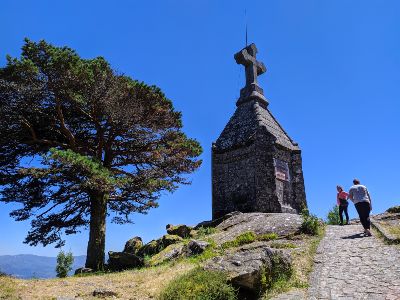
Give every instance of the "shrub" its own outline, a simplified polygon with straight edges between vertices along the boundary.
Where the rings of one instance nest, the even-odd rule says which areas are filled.
[[[199,267],[171,281],[161,293],[157,299],[162,300],[233,300],[237,299],[236,292],[234,288],[227,283],[227,278],[225,274],[221,272],[210,271],[206,271]]]
[[[339,212],[339,208],[336,204],[328,213],[327,218],[327,224],[332,225],[339,225],[340,223]]]
[[[400,213],[400,206],[395,206],[390,208],[386,211],[389,213]]]
[[[221,245],[223,249],[231,248],[234,247],[238,247],[242,245],[254,242],[257,238],[256,234],[254,232],[248,231],[250,232],[246,232],[236,237],[234,240],[226,242]]]
[[[56,269],[57,277],[62,278],[67,277],[68,273],[72,270],[72,265],[74,261],[74,260],[73,256],[71,252],[65,253],[61,250],[57,256],[57,264]]]
[[[318,235],[320,231],[320,228],[322,225],[320,221],[315,215],[311,214],[307,208],[304,208],[301,214],[303,219],[303,221],[301,227],[301,231],[306,234],[314,235]]]

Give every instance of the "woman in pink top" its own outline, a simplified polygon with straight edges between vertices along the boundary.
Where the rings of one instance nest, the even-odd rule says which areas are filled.
[[[339,211],[340,225],[343,225],[343,212],[345,213],[346,219],[346,225],[350,224],[349,223],[348,206],[348,200],[347,202],[348,197],[348,193],[345,192],[342,187],[338,185],[337,188],[337,204],[339,207]]]

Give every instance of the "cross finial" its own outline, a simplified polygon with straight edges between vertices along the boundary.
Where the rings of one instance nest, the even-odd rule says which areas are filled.
[[[238,105],[249,100],[256,98],[262,102],[268,103],[263,95],[263,91],[261,87],[259,87],[257,80],[257,76],[262,74],[266,72],[266,68],[264,64],[256,60],[257,49],[254,43],[246,47],[234,55],[234,57],[237,63],[245,66],[246,86],[241,90],[240,97],[237,104]]]

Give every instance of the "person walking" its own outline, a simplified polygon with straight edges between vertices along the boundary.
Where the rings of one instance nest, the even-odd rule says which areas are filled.
[[[343,225],[343,212],[344,212],[346,219],[346,223],[344,224],[348,225],[349,223],[348,206],[349,204],[347,200],[349,195],[348,193],[344,191],[342,187],[338,185],[337,188],[337,204],[339,207],[339,211],[340,225]]]
[[[372,203],[371,198],[367,189],[366,186],[360,184],[360,182],[358,179],[354,179],[353,182],[354,185],[350,188],[349,193],[349,198],[355,205],[357,211],[359,215],[360,221],[364,229],[364,234],[367,236],[371,236],[370,225],[370,213],[372,209]]]

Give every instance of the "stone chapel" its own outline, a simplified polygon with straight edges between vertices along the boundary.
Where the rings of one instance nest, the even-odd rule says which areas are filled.
[[[253,43],[234,55],[236,62],[245,66],[246,83],[245,87],[241,89],[239,98],[236,103],[237,108],[217,140],[212,146],[212,216],[214,220],[232,211],[251,212],[278,212],[298,213],[307,205],[305,191],[302,167],[301,151],[298,144],[291,139],[269,110],[267,100],[264,96],[262,88],[258,85],[257,76],[267,72],[264,64],[256,59],[257,48]]]

